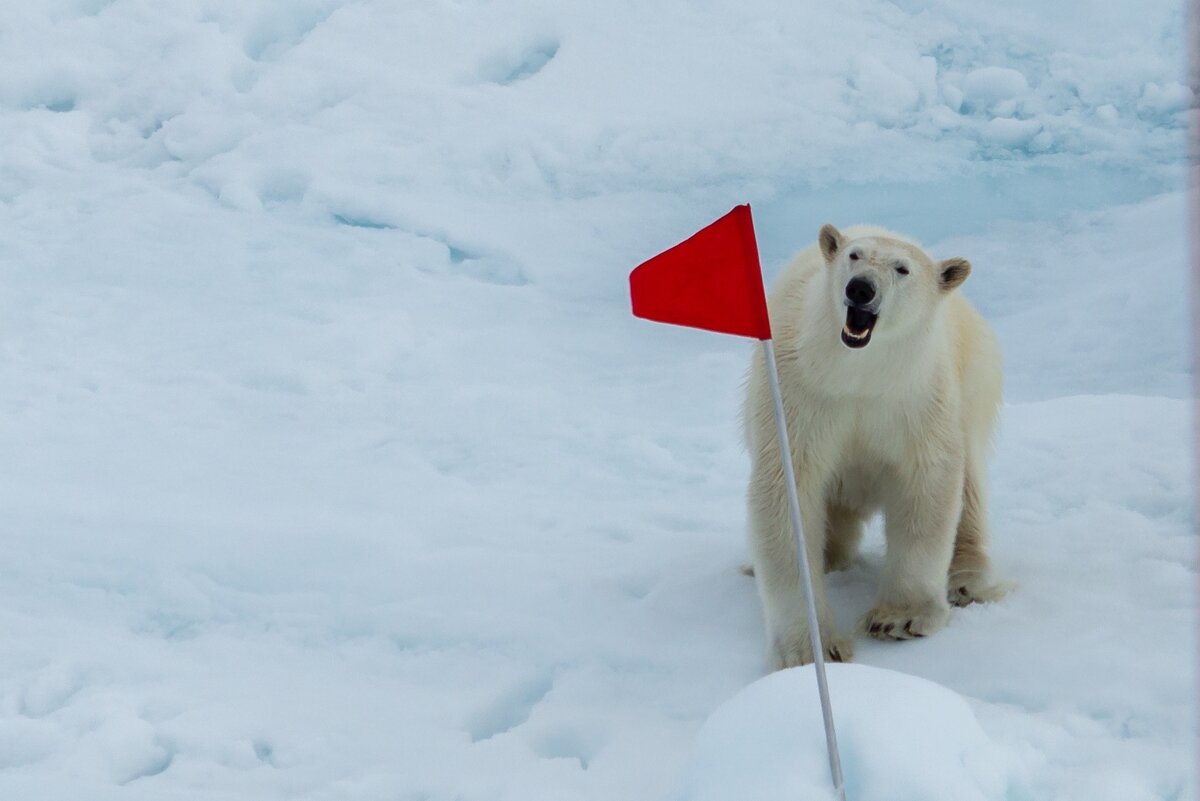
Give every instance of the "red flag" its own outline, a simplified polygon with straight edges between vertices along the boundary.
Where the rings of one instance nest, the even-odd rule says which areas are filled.
[[[645,319],[760,339],[771,339],[771,333],[753,224],[749,205],[739,205],[726,215],[679,244],[641,264],[629,275],[634,315]]]

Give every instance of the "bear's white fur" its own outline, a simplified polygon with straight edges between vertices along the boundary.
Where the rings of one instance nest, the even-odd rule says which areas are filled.
[[[822,637],[827,658],[838,662],[852,657],[852,639],[836,633],[825,596],[822,570],[844,569],[855,558],[865,519],[879,510],[884,512],[887,548],[877,598],[862,623],[866,633],[885,640],[929,635],[947,623],[951,606],[998,599],[1006,589],[993,581],[987,554],[986,455],[1002,395],[1000,347],[982,318],[957,290],[971,270],[964,258],[934,262],[916,242],[878,227],[857,225],[842,232],[827,224],[814,245],[797,255],[784,271],[769,298],[769,309]],[[773,670],[808,663],[813,658],[763,353],[760,349],[751,367],[745,411],[746,434],[753,467],[748,496],[749,539],[767,630],[768,659]]]

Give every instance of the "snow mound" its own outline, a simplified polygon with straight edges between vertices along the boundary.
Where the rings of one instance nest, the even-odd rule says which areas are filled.
[[[994,801],[1007,797],[1010,781],[1006,761],[990,742],[964,698],[941,685],[904,673],[858,664],[828,665],[828,676],[848,800],[865,801]],[[678,801],[752,801],[797,798],[817,800],[833,799],[820,705],[812,666],[776,672],[748,686],[710,715],[697,737]]]

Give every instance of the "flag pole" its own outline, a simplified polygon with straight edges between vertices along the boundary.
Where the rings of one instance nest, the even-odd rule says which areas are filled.
[[[749,204],[742,204],[681,243],[637,266],[629,276],[633,315],[646,319],[753,338],[762,342],[772,396],[791,519],[796,540],[800,571],[806,599],[811,641],[822,708],[831,775],[837,801],[845,801],[845,791],[830,702],[812,580],[800,516],[794,472],[758,252]]]
[[[845,801],[845,789],[826,675],[824,655],[806,544],[801,520],[791,448],[786,426],[782,397],[772,338],[761,339],[774,407],[776,426],[791,520],[796,541],[800,572],[806,600],[810,637],[823,717],[831,775],[837,801]]]

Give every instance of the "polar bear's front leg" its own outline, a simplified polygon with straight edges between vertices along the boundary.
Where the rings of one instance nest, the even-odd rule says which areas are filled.
[[[1010,583],[995,580],[987,552],[987,521],[986,468],[978,447],[974,453],[968,452],[964,485],[962,514],[958,525],[953,555],[949,570],[948,585],[948,601],[957,606],[965,606],[977,602],[989,602],[1001,599],[1013,587]]]
[[[906,639],[927,636],[942,628],[949,618],[950,610],[946,595],[946,576],[951,561],[963,489],[963,466],[960,460],[934,457],[917,461],[890,494],[885,508],[887,549],[877,600],[863,621],[866,632],[879,639]]]
[[[749,535],[758,589],[765,617],[768,661],[771,671],[811,663],[813,655],[804,590],[801,580],[796,542],[789,515],[782,472],[777,462],[773,468],[765,458],[753,470],[748,501]],[[851,639],[836,636],[832,614],[824,597],[823,558],[825,533],[824,500],[807,497],[802,493],[800,497],[801,512],[823,646],[826,660],[841,662],[850,660],[853,651]]]

